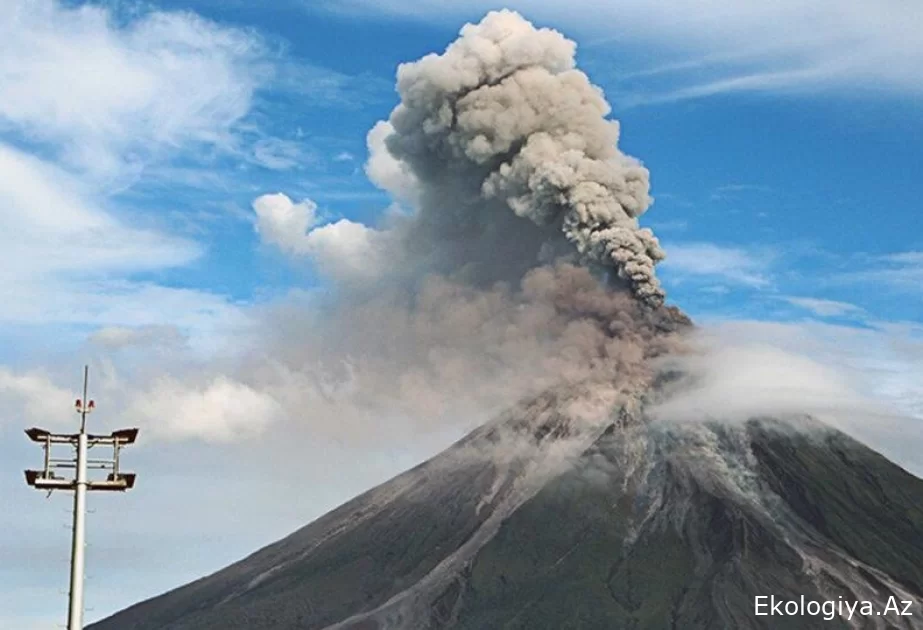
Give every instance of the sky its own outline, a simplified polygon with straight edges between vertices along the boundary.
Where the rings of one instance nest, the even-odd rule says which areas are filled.
[[[445,49],[466,22],[478,22],[488,10],[508,7],[577,41],[577,63],[604,92],[621,127],[620,148],[650,169],[653,206],[640,220],[655,231],[668,255],[657,271],[671,303],[682,307],[722,349],[706,372],[714,382],[735,382],[734,400],[743,404],[760,392],[810,405],[820,398],[840,402],[841,426],[919,475],[923,469],[923,217],[923,38],[923,6],[898,0],[738,3],[621,0],[523,1],[498,5],[477,0],[446,4],[432,0],[281,0],[267,5],[237,0],[102,1],[10,0],[0,20],[0,496],[9,509],[0,511],[0,629],[56,628],[66,615],[69,497],[41,495],[24,486],[21,470],[39,465],[41,453],[20,431],[31,425],[69,431],[84,363],[90,365],[94,431],[139,425],[142,439],[125,454],[125,463],[139,473],[138,487],[125,495],[90,498],[86,618],[93,620],[223,567],[321,515],[349,498],[435,453],[483,419],[421,424],[372,415],[331,417],[330,409],[292,394],[304,384],[273,371],[286,338],[263,344],[320,292],[368,274],[366,252],[390,219],[413,206],[412,185],[383,149],[381,125],[398,102],[394,79],[398,65]],[[710,409],[729,395],[706,384],[691,403]],[[268,374],[249,379],[245,365]],[[306,336],[313,322],[296,320]]]

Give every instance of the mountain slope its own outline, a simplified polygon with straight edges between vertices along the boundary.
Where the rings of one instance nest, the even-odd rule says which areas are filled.
[[[803,418],[754,420],[742,426],[662,426],[645,422],[640,411],[622,407],[602,423],[582,422],[571,404],[579,395],[552,391],[474,433],[432,460],[359,497],[285,539],[216,574],[133,607],[90,627],[94,630],[328,628],[332,630],[546,628],[923,628],[923,613],[915,602],[912,618],[893,615],[826,620],[821,616],[754,616],[754,597],[765,594],[785,599],[872,601],[881,612],[890,598],[920,602],[923,595],[923,482],[846,436]]]

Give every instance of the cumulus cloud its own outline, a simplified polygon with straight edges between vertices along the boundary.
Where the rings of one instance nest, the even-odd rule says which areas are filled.
[[[417,198],[419,185],[415,177],[406,164],[394,158],[385,144],[385,139],[393,133],[393,127],[389,121],[380,121],[367,133],[367,147],[369,155],[365,167],[366,174],[375,185],[389,193],[398,201],[414,203]]]
[[[308,199],[296,203],[282,193],[262,195],[252,203],[257,217],[256,229],[262,241],[275,246],[285,253],[296,254],[304,254],[308,251],[307,236],[309,229],[315,225],[317,204]]]
[[[296,203],[282,193],[262,195],[252,203],[257,216],[256,229],[262,242],[276,247],[285,254],[309,257],[326,276],[342,281],[372,278],[381,272],[387,235],[363,224],[344,219],[331,223],[319,224],[316,204],[308,199]]]
[[[306,243],[308,250],[320,269],[329,276],[343,280],[354,278],[373,278],[381,272],[381,266],[388,263],[384,257],[384,243],[387,237],[380,232],[365,225],[345,219],[336,222],[320,226],[307,233]]]

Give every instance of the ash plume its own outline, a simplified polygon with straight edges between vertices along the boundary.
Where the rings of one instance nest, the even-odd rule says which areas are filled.
[[[459,38],[440,55],[432,54],[398,68],[397,88],[401,101],[390,116],[391,133],[384,139],[389,152],[406,167],[418,184],[418,217],[407,239],[408,246],[435,263],[446,263],[453,269],[465,268],[475,282],[520,277],[525,269],[570,251],[584,262],[610,271],[643,302],[654,307],[663,303],[664,295],[653,268],[665,255],[651,230],[639,227],[638,218],[650,205],[648,170],[618,150],[619,124],[607,118],[611,110],[602,93],[575,65],[575,44],[554,30],[536,28],[514,11],[490,12],[478,25],[465,25]]]
[[[312,415],[337,419],[336,432],[361,433],[365,427],[388,419],[410,421],[413,430],[481,421],[526,397],[560,386],[605,389],[624,403],[646,389],[653,376],[652,360],[677,348],[688,321],[678,310],[668,307],[651,309],[626,291],[606,286],[586,268],[563,262],[530,270],[517,285],[499,283],[484,289],[441,275],[428,275],[413,291],[396,284],[362,296],[340,295],[335,300],[273,311],[266,334],[274,364],[265,374],[276,398],[288,398],[288,408],[312,408]]]
[[[536,28],[514,12],[489,13],[480,24],[466,26],[446,51],[399,67],[397,74],[398,103],[387,122],[379,123],[369,135],[369,177],[393,193],[411,211],[388,214],[385,225],[371,227],[345,220],[319,227],[311,200],[296,203],[282,195],[265,195],[254,203],[260,238],[290,255],[312,257],[327,283],[322,290],[299,294],[269,307],[257,319],[263,325],[240,380],[298,418],[311,417],[311,432],[350,441],[393,437],[406,428],[415,436],[448,428],[470,429],[525,398],[556,388],[571,388],[573,408],[593,406],[592,400],[631,402],[643,397],[654,377],[652,359],[676,349],[690,321],[675,308],[665,306],[653,266],[664,256],[651,232],[638,226],[638,218],[650,204],[647,169],[617,150],[618,127],[602,94],[575,65],[575,44],[553,30]]]

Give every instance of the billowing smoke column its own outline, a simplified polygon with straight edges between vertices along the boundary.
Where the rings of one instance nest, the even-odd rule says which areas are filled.
[[[496,280],[496,275],[483,276],[483,270],[510,265],[509,277],[521,277],[523,270],[517,264],[532,266],[575,248],[583,262],[612,270],[644,304],[659,306],[665,295],[654,273],[655,264],[665,256],[651,230],[639,227],[637,219],[650,206],[648,170],[616,148],[619,132],[618,122],[606,119],[611,110],[602,93],[575,66],[575,44],[553,30],[536,28],[516,13],[505,10],[488,14],[480,24],[463,27],[460,37],[441,55],[433,54],[399,68],[397,86],[401,101],[389,117],[393,131],[386,139],[386,147],[414,176],[420,187],[418,229],[407,246],[443,248],[440,252],[425,252],[440,260],[449,257],[454,270],[470,264],[473,279]],[[502,250],[507,260],[496,258]]]
[[[443,54],[428,56],[398,68],[399,106],[369,134],[369,177],[414,209],[392,215],[377,229],[346,221],[310,230],[314,206],[294,203],[278,194],[256,203],[261,236],[292,254],[320,257],[318,267],[331,284],[268,313],[260,350],[248,365],[249,378],[285,408],[323,420],[312,428],[351,440],[393,434],[402,425],[418,437],[424,430],[482,422],[545,391],[566,391],[570,406],[609,412],[615,406],[642,404],[657,377],[659,358],[681,350],[690,321],[675,308],[663,306],[664,294],[653,272],[664,255],[651,231],[639,228],[638,218],[649,206],[647,170],[617,150],[618,127],[603,96],[574,65],[575,45],[556,32],[536,28],[513,11],[489,13],[480,24],[467,26]]]

